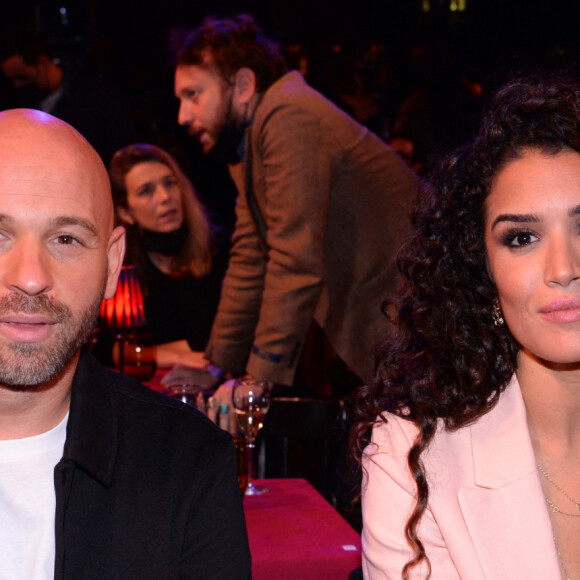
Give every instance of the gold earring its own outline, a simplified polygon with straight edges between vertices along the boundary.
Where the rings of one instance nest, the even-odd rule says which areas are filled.
[[[501,308],[498,298],[494,298],[492,305],[492,319],[495,326],[504,326],[505,322]]]

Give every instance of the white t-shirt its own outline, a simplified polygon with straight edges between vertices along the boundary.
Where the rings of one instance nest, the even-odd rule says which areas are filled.
[[[41,580],[54,578],[55,541],[55,509],[56,503],[54,483],[54,467],[61,460],[66,436],[67,415],[60,424],[46,433],[23,439],[0,441],[0,580]]]

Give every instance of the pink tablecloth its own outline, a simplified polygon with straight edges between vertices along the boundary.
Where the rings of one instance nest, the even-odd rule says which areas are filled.
[[[361,537],[305,479],[270,479],[256,481],[270,489],[270,493],[260,496],[245,496],[244,503],[252,559],[253,580],[347,580],[349,573],[361,565]]]

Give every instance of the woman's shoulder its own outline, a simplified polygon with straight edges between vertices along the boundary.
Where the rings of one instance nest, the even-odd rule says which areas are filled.
[[[364,452],[364,460],[372,463],[383,471],[392,474],[396,472],[403,474],[406,481],[410,483],[412,478],[408,468],[408,455],[420,433],[420,428],[416,423],[408,419],[389,413],[383,413],[373,429],[371,441]],[[447,468],[452,464],[464,462],[471,454],[470,433],[469,426],[454,430],[446,429],[443,420],[438,420],[435,433],[426,450],[422,455],[422,460],[427,470],[431,476],[438,471],[444,464]]]
[[[494,434],[499,424],[503,424],[515,414],[525,412],[520,388],[515,374],[510,381],[500,396],[497,404],[480,417],[462,427],[450,429],[446,428],[443,419],[438,419],[436,431],[427,451],[433,448],[450,448],[463,444],[471,429],[475,426],[477,432],[482,431],[489,431]],[[372,442],[380,448],[390,452],[399,450],[408,452],[421,431],[417,423],[407,418],[384,411],[377,419],[372,434]],[[509,424],[514,423],[510,419]]]
[[[374,446],[382,452],[393,454],[405,453],[405,457],[420,431],[418,425],[410,420],[388,412],[383,412],[377,419],[377,423],[373,426],[371,442],[369,449]]]
[[[369,494],[368,484],[373,488],[394,485],[401,489],[405,489],[410,494],[415,493],[416,486],[409,470],[407,460],[409,451],[419,432],[418,426],[411,421],[390,413],[384,412],[379,416],[372,430],[371,440],[363,452],[362,461],[364,481],[362,488],[363,494],[368,500]]]

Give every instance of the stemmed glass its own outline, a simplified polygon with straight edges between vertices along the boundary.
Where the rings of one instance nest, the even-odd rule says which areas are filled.
[[[269,407],[272,386],[271,382],[247,378],[237,379],[234,385],[232,395],[233,407],[240,425],[245,435],[247,470],[248,480],[245,495],[261,495],[269,491],[267,487],[254,485],[252,481],[253,475],[253,454],[255,446],[255,438],[262,427],[264,419]]]

